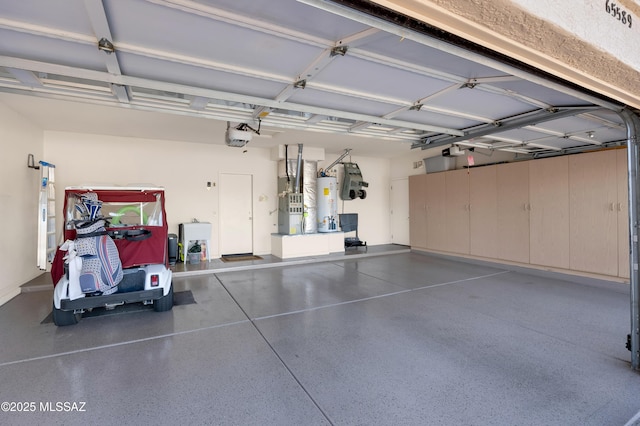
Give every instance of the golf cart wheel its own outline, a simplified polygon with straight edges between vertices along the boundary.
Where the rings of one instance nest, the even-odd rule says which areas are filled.
[[[74,325],[78,323],[81,317],[81,313],[75,313],[72,311],[64,311],[55,307],[55,304],[53,304],[53,311],[52,315],[54,324],[57,326],[61,326]]]
[[[162,296],[161,298],[154,301],[153,306],[154,311],[158,312],[162,312],[171,310],[173,306],[173,285],[172,282],[168,293],[166,296]]]

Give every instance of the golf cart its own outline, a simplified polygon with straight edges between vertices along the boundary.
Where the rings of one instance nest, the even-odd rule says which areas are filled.
[[[98,308],[112,309],[126,303],[152,304],[154,310],[159,312],[171,310],[173,306],[172,273],[168,266],[168,230],[164,205],[164,189],[157,187],[69,187],[65,189],[64,210],[64,243],[59,248],[54,259],[51,272],[54,284],[53,307],[53,321],[58,326],[72,325],[79,321],[83,312]]]

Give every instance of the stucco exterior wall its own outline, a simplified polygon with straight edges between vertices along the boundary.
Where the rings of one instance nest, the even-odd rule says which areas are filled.
[[[544,0],[375,0],[380,4],[522,61],[543,70],[634,107],[640,109],[640,5],[632,0],[622,0],[615,2],[633,16],[631,28],[605,12],[605,0],[562,1]]]

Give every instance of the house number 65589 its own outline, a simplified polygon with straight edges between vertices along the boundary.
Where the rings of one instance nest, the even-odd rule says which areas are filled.
[[[606,0],[605,5],[605,11],[613,17],[615,18],[623,24],[628,26],[628,28],[632,28],[633,19],[631,14],[626,11],[622,9],[615,3]]]

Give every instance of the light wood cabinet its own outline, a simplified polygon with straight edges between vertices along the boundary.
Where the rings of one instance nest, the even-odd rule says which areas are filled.
[[[468,169],[461,169],[444,173],[445,177],[446,200],[445,204],[446,212],[446,235],[444,250],[455,253],[464,254],[469,254],[469,173]]]
[[[570,156],[569,160],[570,192],[570,268],[574,270],[597,273],[614,276],[618,276],[618,233],[617,208],[618,196],[617,155],[616,151],[609,150],[592,153]]]
[[[420,248],[427,248],[427,226],[426,203],[426,174],[409,176],[409,189],[410,209],[409,213],[410,233],[410,243],[411,247]]]
[[[497,198],[497,181],[496,166],[486,166],[471,169],[470,173],[469,200],[470,205],[469,230],[469,244],[470,254],[488,258],[498,258],[497,232],[498,224],[497,213],[498,209]]]
[[[414,176],[410,177],[410,219],[412,247],[483,257],[539,266],[625,278],[629,278],[629,244],[627,152],[624,148],[536,160],[503,164]]]
[[[498,255],[500,259],[524,263],[529,263],[529,162],[515,162],[513,163],[501,164],[497,166],[498,222]]]
[[[537,160],[529,162],[530,246],[530,264],[569,269],[570,265],[569,224],[569,175],[568,156]]]
[[[617,196],[618,202],[616,208],[617,212],[618,234],[618,276],[625,278],[630,278],[630,250],[628,202],[629,198],[628,189],[628,177],[627,150],[617,150],[617,173],[618,183],[617,188],[618,192]]]
[[[447,234],[446,223],[446,201],[445,172],[440,173],[427,174],[426,185],[427,241],[427,248],[434,250],[443,250],[446,245]]]

